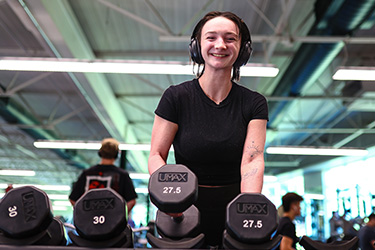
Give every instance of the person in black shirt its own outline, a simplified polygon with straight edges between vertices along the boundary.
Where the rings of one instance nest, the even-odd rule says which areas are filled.
[[[295,193],[291,192],[286,194],[282,197],[283,217],[280,218],[279,223],[277,230],[277,233],[283,235],[279,248],[281,250],[289,250],[296,249],[296,243],[300,240],[296,235],[296,228],[293,222],[294,219],[301,214],[300,202],[304,199],[301,196]]]
[[[264,150],[268,117],[267,100],[260,94],[236,83],[240,77],[240,67],[248,62],[251,52],[251,43],[250,32],[242,19],[230,12],[209,12],[197,24],[191,36],[190,53],[192,60],[199,65],[196,79],[176,85],[170,86],[164,93],[156,109],[151,142],[151,147],[148,166],[150,174],[166,164],[169,150],[173,143],[176,163],[185,165],[197,175],[199,185],[197,206],[201,214],[201,227],[204,234],[207,246],[221,246],[225,222],[225,209],[228,203],[232,200],[241,192],[247,192],[260,193],[263,185],[264,163]]]
[[[101,158],[101,163],[83,171],[76,182],[74,183],[73,188],[69,197],[71,203],[74,207],[75,202],[87,191],[94,188],[110,188],[114,190],[123,197],[126,202],[128,215],[136,203],[136,198],[138,197],[131,179],[128,172],[114,165],[114,164],[119,152],[119,142],[112,138],[107,138],[102,141],[101,149],[97,152]]]
[[[368,217],[368,221],[365,226],[361,228],[358,232],[359,244],[361,250],[371,250],[375,249],[375,214],[370,214]]]

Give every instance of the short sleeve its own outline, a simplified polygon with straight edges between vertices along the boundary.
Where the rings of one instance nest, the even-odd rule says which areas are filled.
[[[258,93],[256,93],[254,100],[252,119],[264,119],[268,121],[269,120],[268,113],[268,104],[266,98],[262,95]]]
[[[174,123],[178,123],[177,106],[177,104],[175,100],[175,90],[174,86],[171,86],[165,90],[163,94],[155,111],[155,114],[169,121]]]

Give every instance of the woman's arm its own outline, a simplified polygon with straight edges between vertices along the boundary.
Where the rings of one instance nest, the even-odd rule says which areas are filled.
[[[151,148],[148,163],[148,168],[150,175],[157,170],[157,169],[166,164],[168,153],[173,141],[178,129],[178,125],[175,123],[166,120],[156,115],[155,116],[152,133],[151,142]]]
[[[264,151],[266,136],[266,129],[267,121],[265,120],[257,119],[250,121],[247,130],[247,134],[245,142],[244,147],[241,165],[241,192],[256,193],[261,193],[263,185],[264,165]]]

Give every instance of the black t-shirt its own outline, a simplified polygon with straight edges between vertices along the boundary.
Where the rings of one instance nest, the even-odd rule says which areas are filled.
[[[201,88],[197,79],[176,85],[170,86],[164,93],[155,112],[159,116],[178,125],[178,130],[173,142],[175,154],[176,163],[186,165],[197,175],[199,184],[208,185],[221,185],[232,184],[240,182],[240,168],[244,143],[246,137],[248,124],[253,119],[263,119],[268,120],[268,108],[266,98],[258,93],[250,90],[233,82],[231,90],[227,97],[219,104],[217,104],[207,97]]]
[[[90,168],[83,171],[79,177],[76,183],[74,183],[72,191],[69,197],[70,200],[76,201],[86,192],[91,189],[96,188],[111,188],[121,195],[125,200],[125,201],[129,201],[137,198],[133,183],[127,171],[124,170],[113,165],[95,165]]]
[[[279,224],[277,230],[277,234],[282,234],[280,235],[286,236],[292,239],[293,241],[293,245],[291,246],[295,249],[296,249],[296,245],[299,240],[299,239],[296,235],[296,229],[295,225],[291,220],[289,217],[282,217],[281,219],[280,217]],[[279,249],[278,247],[277,249]]]
[[[369,226],[365,226],[361,228],[358,233],[359,243],[361,250],[372,250],[374,249],[371,244],[371,240],[375,240],[375,228]]]

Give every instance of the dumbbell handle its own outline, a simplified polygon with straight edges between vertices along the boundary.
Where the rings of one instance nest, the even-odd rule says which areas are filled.
[[[183,215],[183,213],[165,213],[168,215],[175,218],[178,217],[184,216]]]
[[[184,219],[184,214],[182,213],[167,213],[167,215],[171,216],[171,219],[176,222],[179,223]]]

